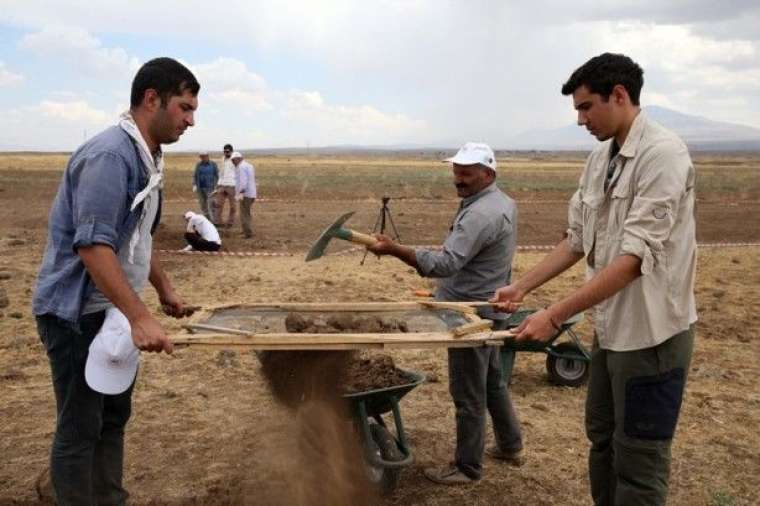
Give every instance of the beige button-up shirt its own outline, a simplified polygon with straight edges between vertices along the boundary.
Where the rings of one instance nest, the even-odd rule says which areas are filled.
[[[581,177],[579,187],[570,201],[567,237],[572,251],[585,254],[588,280],[620,255],[628,254],[640,257],[642,275],[623,289],[594,308],[595,331],[601,348],[616,351],[627,351],[653,347],[684,330],[697,320],[694,292],[696,265],[696,245],[694,212],[695,172],[686,146],[678,137],[640,112],[632,125],[625,142],[614,159],[616,168],[607,192],[604,188],[613,140],[604,141],[590,154]]]

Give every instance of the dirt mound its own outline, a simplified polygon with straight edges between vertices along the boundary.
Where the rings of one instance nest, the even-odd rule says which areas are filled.
[[[327,316],[321,315],[307,315],[295,312],[288,314],[285,320],[286,329],[292,333],[396,333],[401,332],[405,333],[409,331],[407,324],[400,320],[393,318],[383,318],[377,315],[361,316],[348,313]]]
[[[365,357],[355,356],[348,366],[342,388],[343,393],[354,393],[402,385],[408,384],[410,381],[407,375],[400,370],[396,368],[392,358],[387,355],[373,355]]]

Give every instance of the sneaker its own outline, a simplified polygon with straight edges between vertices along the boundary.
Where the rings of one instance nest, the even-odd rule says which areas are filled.
[[[425,477],[434,482],[439,484],[452,485],[458,485],[471,484],[478,481],[467,476],[455,466],[446,466],[448,467],[436,468],[429,468],[424,470]]]
[[[193,251],[193,247],[191,245],[187,245],[186,247],[181,250],[182,251]]]
[[[519,467],[525,463],[525,457],[524,452],[522,449],[514,451],[503,451],[496,446],[486,448],[485,453],[491,458],[504,461],[514,466]]]

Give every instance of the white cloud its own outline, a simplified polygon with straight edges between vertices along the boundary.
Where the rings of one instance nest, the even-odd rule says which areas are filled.
[[[368,105],[354,106],[331,105],[325,102],[319,92],[296,91],[288,92],[283,114],[287,119],[301,123],[310,128],[313,133],[310,139],[312,143],[324,145],[329,144],[354,143],[367,144],[408,142],[418,137],[426,127],[426,121],[412,119],[403,114],[388,114]]]
[[[128,55],[127,51],[121,48],[110,48],[102,47],[101,42],[85,30],[79,27],[52,26],[44,28],[40,31],[25,35],[19,43],[20,47],[42,57],[61,59],[87,75],[105,79],[122,79],[126,76],[132,76],[139,66],[139,62],[136,57]]]
[[[3,133],[0,143],[0,149],[67,150],[72,150],[86,138],[95,134],[116,121],[116,116],[105,112],[81,100],[68,101],[44,100],[35,105],[16,107],[0,111],[0,129]]]
[[[23,75],[12,71],[7,69],[4,63],[0,61],[0,87],[5,86],[11,86],[16,85],[21,83],[24,79]]]
[[[271,91],[263,77],[249,70],[244,62],[234,58],[222,57],[208,63],[194,65],[187,64],[195,74],[202,86],[203,92],[211,101],[224,106],[235,107],[244,112],[264,111],[273,109]]]
[[[105,112],[91,106],[86,101],[77,101],[63,102],[47,100],[41,102],[38,106],[29,109],[31,113],[38,113],[45,118],[60,120],[64,122],[93,126],[104,125],[111,121],[115,121],[113,116]]]

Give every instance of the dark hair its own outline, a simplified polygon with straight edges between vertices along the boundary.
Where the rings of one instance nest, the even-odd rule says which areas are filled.
[[[230,144],[226,144],[223,146],[223,150],[228,150],[233,151],[233,146]]]
[[[585,85],[591,92],[601,95],[607,100],[612,92],[614,86],[620,84],[626,89],[633,105],[639,105],[640,92],[643,85],[643,69],[630,58],[622,54],[604,53],[591,59],[574,71],[567,82],[563,84],[561,91],[563,95],[571,95],[580,87]]]
[[[198,81],[189,69],[174,59],[166,57],[152,59],[147,62],[138,70],[132,84],[130,104],[132,108],[138,107],[142,102],[147,89],[154,89],[161,98],[161,104],[164,108],[171,97],[180,95],[188,90],[196,97],[200,89]]]

